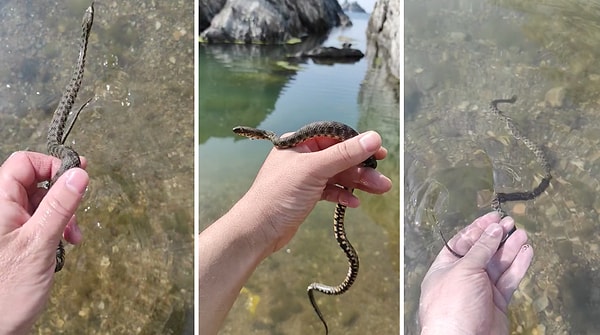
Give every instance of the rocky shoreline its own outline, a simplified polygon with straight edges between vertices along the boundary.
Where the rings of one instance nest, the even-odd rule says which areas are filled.
[[[332,47],[321,47],[320,43],[332,28],[348,26],[352,24],[349,18],[344,12],[341,5],[335,0],[322,0],[290,1],[287,6],[273,0],[262,0],[250,2],[239,0],[200,0],[200,42],[208,44],[262,44],[267,45],[302,44],[292,56],[348,62],[358,60],[363,57],[363,52],[349,47],[336,48]],[[371,14],[366,34],[369,40],[366,53],[370,60],[371,66],[382,69],[385,73],[382,78],[394,77],[394,86],[399,84],[400,70],[400,39],[399,32],[401,12],[399,0],[381,0],[376,2]],[[357,8],[347,1],[343,5],[347,8]]]
[[[213,43],[271,44],[296,43],[310,36],[318,36],[327,34],[332,28],[348,26],[352,24],[349,18],[343,11],[337,0],[306,0],[302,1],[294,0],[284,3],[274,0],[261,0],[249,2],[245,0],[200,0],[200,42]]]

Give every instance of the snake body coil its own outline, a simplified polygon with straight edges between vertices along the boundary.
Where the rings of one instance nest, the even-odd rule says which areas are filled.
[[[504,122],[509,132],[516,140],[520,140],[534,155],[537,162],[542,168],[544,175],[539,184],[532,191],[504,193],[495,192],[491,204],[491,208],[499,213],[502,219],[509,214],[501,207],[502,204],[511,201],[523,201],[532,200],[544,192],[549,185],[552,178],[550,165],[542,149],[520,131],[511,118],[505,115],[497,106],[500,103],[508,103],[512,104],[516,102],[517,96],[507,99],[498,99],[491,101],[489,108],[490,112],[497,116],[500,120]],[[454,251],[448,244],[443,235],[441,236],[447,249],[454,255],[460,258],[464,256]],[[499,246],[502,247],[510,235],[516,231],[516,227],[513,227],[503,238]]]
[[[345,124],[332,121],[318,121],[302,127],[292,135],[281,138],[273,132],[259,129],[241,126],[235,127],[233,130],[236,134],[254,139],[266,139],[271,141],[275,147],[282,149],[293,147],[307,140],[317,137],[328,137],[343,141],[358,135],[357,131]],[[337,295],[342,294],[348,290],[357,278],[359,267],[359,257],[345,234],[344,221],[346,206],[338,203],[335,208],[334,215],[334,235],[340,247],[344,252],[348,259],[349,266],[347,274],[343,282],[336,286],[331,286],[319,283],[312,283],[308,286],[307,291],[310,302],[325,328],[326,334],[328,334],[328,326],[314,298],[314,290],[329,295]],[[373,156],[362,162],[362,166],[376,168],[377,162]]]
[[[53,115],[49,128],[47,138],[47,149],[49,154],[60,159],[61,159],[61,166],[50,182],[49,186],[51,187],[61,175],[69,169],[80,166],[80,161],[78,153],[70,147],[64,144],[80,112],[87,104],[87,102],[73,114],[68,122],[70,112],[75,102],[83,77],[89,35],[93,21],[94,9],[93,4],[87,8],[82,21],[82,34],[80,40],[80,46],[78,59],[71,79],[59,102],[58,106]],[[57,247],[55,272],[60,271],[64,265],[65,257],[65,253],[62,239]]]
[[[512,103],[516,102],[517,97],[515,95],[510,99],[501,99],[493,100],[490,105],[490,111],[497,116],[500,120],[504,121],[509,132],[514,138],[521,141],[534,155],[538,163],[542,168],[544,175],[539,185],[530,191],[524,192],[500,193],[495,193],[495,197],[492,201],[492,209],[500,213],[501,217],[507,216],[507,213],[501,208],[501,204],[510,201],[525,201],[534,199],[546,190],[552,178],[550,165],[543,151],[531,140],[525,136],[523,134],[514,123],[511,118],[503,114],[504,113],[497,108],[498,103]]]

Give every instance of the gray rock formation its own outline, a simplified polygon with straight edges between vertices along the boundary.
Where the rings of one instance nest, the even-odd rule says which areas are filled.
[[[400,90],[399,80],[400,58],[400,42],[399,38],[400,22],[400,0],[378,0],[369,21],[366,56],[369,66],[359,92],[359,103],[361,107],[361,118],[359,122],[361,129],[376,129],[382,134],[397,134],[399,130]],[[400,153],[400,136],[387,136],[386,145],[390,152]],[[377,108],[382,105],[389,106],[397,106],[397,108]]]
[[[365,13],[367,12],[356,2],[354,1],[352,2],[348,2],[350,1],[346,0],[341,4],[341,8],[346,12]]]
[[[403,37],[399,35],[399,30],[401,22],[400,0],[380,0],[376,2],[373,12],[370,17],[369,24],[367,29],[368,43],[367,56],[372,59],[376,58],[382,61],[388,72],[398,80],[400,77],[400,39]]]
[[[333,27],[351,25],[351,21],[343,12],[337,0],[289,0],[285,1],[275,0],[200,0],[200,37],[204,42],[213,43],[233,43],[282,44],[294,38],[301,38],[326,34]]]

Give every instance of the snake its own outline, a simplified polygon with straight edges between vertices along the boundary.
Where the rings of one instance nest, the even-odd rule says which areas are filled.
[[[552,178],[550,164],[543,150],[533,141],[524,135],[511,118],[503,113],[498,107],[498,104],[503,103],[514,104],[518,97],[514,95],[509,99],[498,99],[492,100],[489,106],[489,111],[496,116],[500,121],[504,122],[507,129],[511,136],[517,140],[521,141],[533,154],[538,165],[542,168],[543,174],[542,180],[536,187],[529,191],[505,193],[499,192],[494,192],[494,196],[491,202],[491,208],[500,214],[501,219],[509,215],[502,207],[503,203],[515,201],[524,201],[533,200],[544,192],[548,187]],[[465,256],[455,252],[448,244],[440,229],[440,234],[444,242],[446,248],[455,256],[461,258]],[[511,230],[504,236],[499,245],[498,249],[502,247],[508,238],[517,230],[514,225]]]
[[[47,139],[47,150],[50,155],[58,158],[62,161],[60,167],[49,183],[48,189],[54,184],[63,173],[70,169],[81,165],[79,155],[74,149],[64,144],[80,112],[91,100],[89,100],[85,103],[75,112],[69,117],[79,91],[83,78],[88,41],[93,21],[94,11],[93,2],[85,11],[82,22],[82,32],[80,40],[79,54],[72,77],[64,92],[54,113],[48,130]],[[56,250],[56,259],[55,272],[59,272],[63,268],[65,261],[65,252],[62,238]]]
[[[345,124],[334,121],[318,121],[303,126],[291,135],[282,138],[272,131],[264,130],[243,126],[238,126],[233,129],[233,133],[253,139],[265,139],[271,141],[274,146],[279,149],[284,149],[294,147],[301,143],[316,137],[328,137],[343,141],[358,135],[359,133],[351,127]],[[346,207],[338,202],[334,210],[333,221],[333,230],[336,241],[345,254],[348,260],[348,271],[345,278],[342,283],[336,286],[331,286],[316,282],[310,284],[307,289],[307,293],[312,307],[324,326],[326,335],[328,334],[329,329],[324,317],[319,308],[314,297],[315,291],[330,295],[339,295],[344,293],[349,290],[357,278],[359,269],[359,258],[357,253],[347,237],[345,231],[344,222]],[[362,162],[360,166],[373,168],[377,168],[377,162],[374,155]],[[352,192],[354,190],[344,187]]]

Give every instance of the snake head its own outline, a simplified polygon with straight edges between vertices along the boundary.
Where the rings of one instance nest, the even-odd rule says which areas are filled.
[[[375,169],[377,166],[377,161],[374,156],[372,156],[370,157],[362,163],[362,166],[367,167],[369,167]]]

